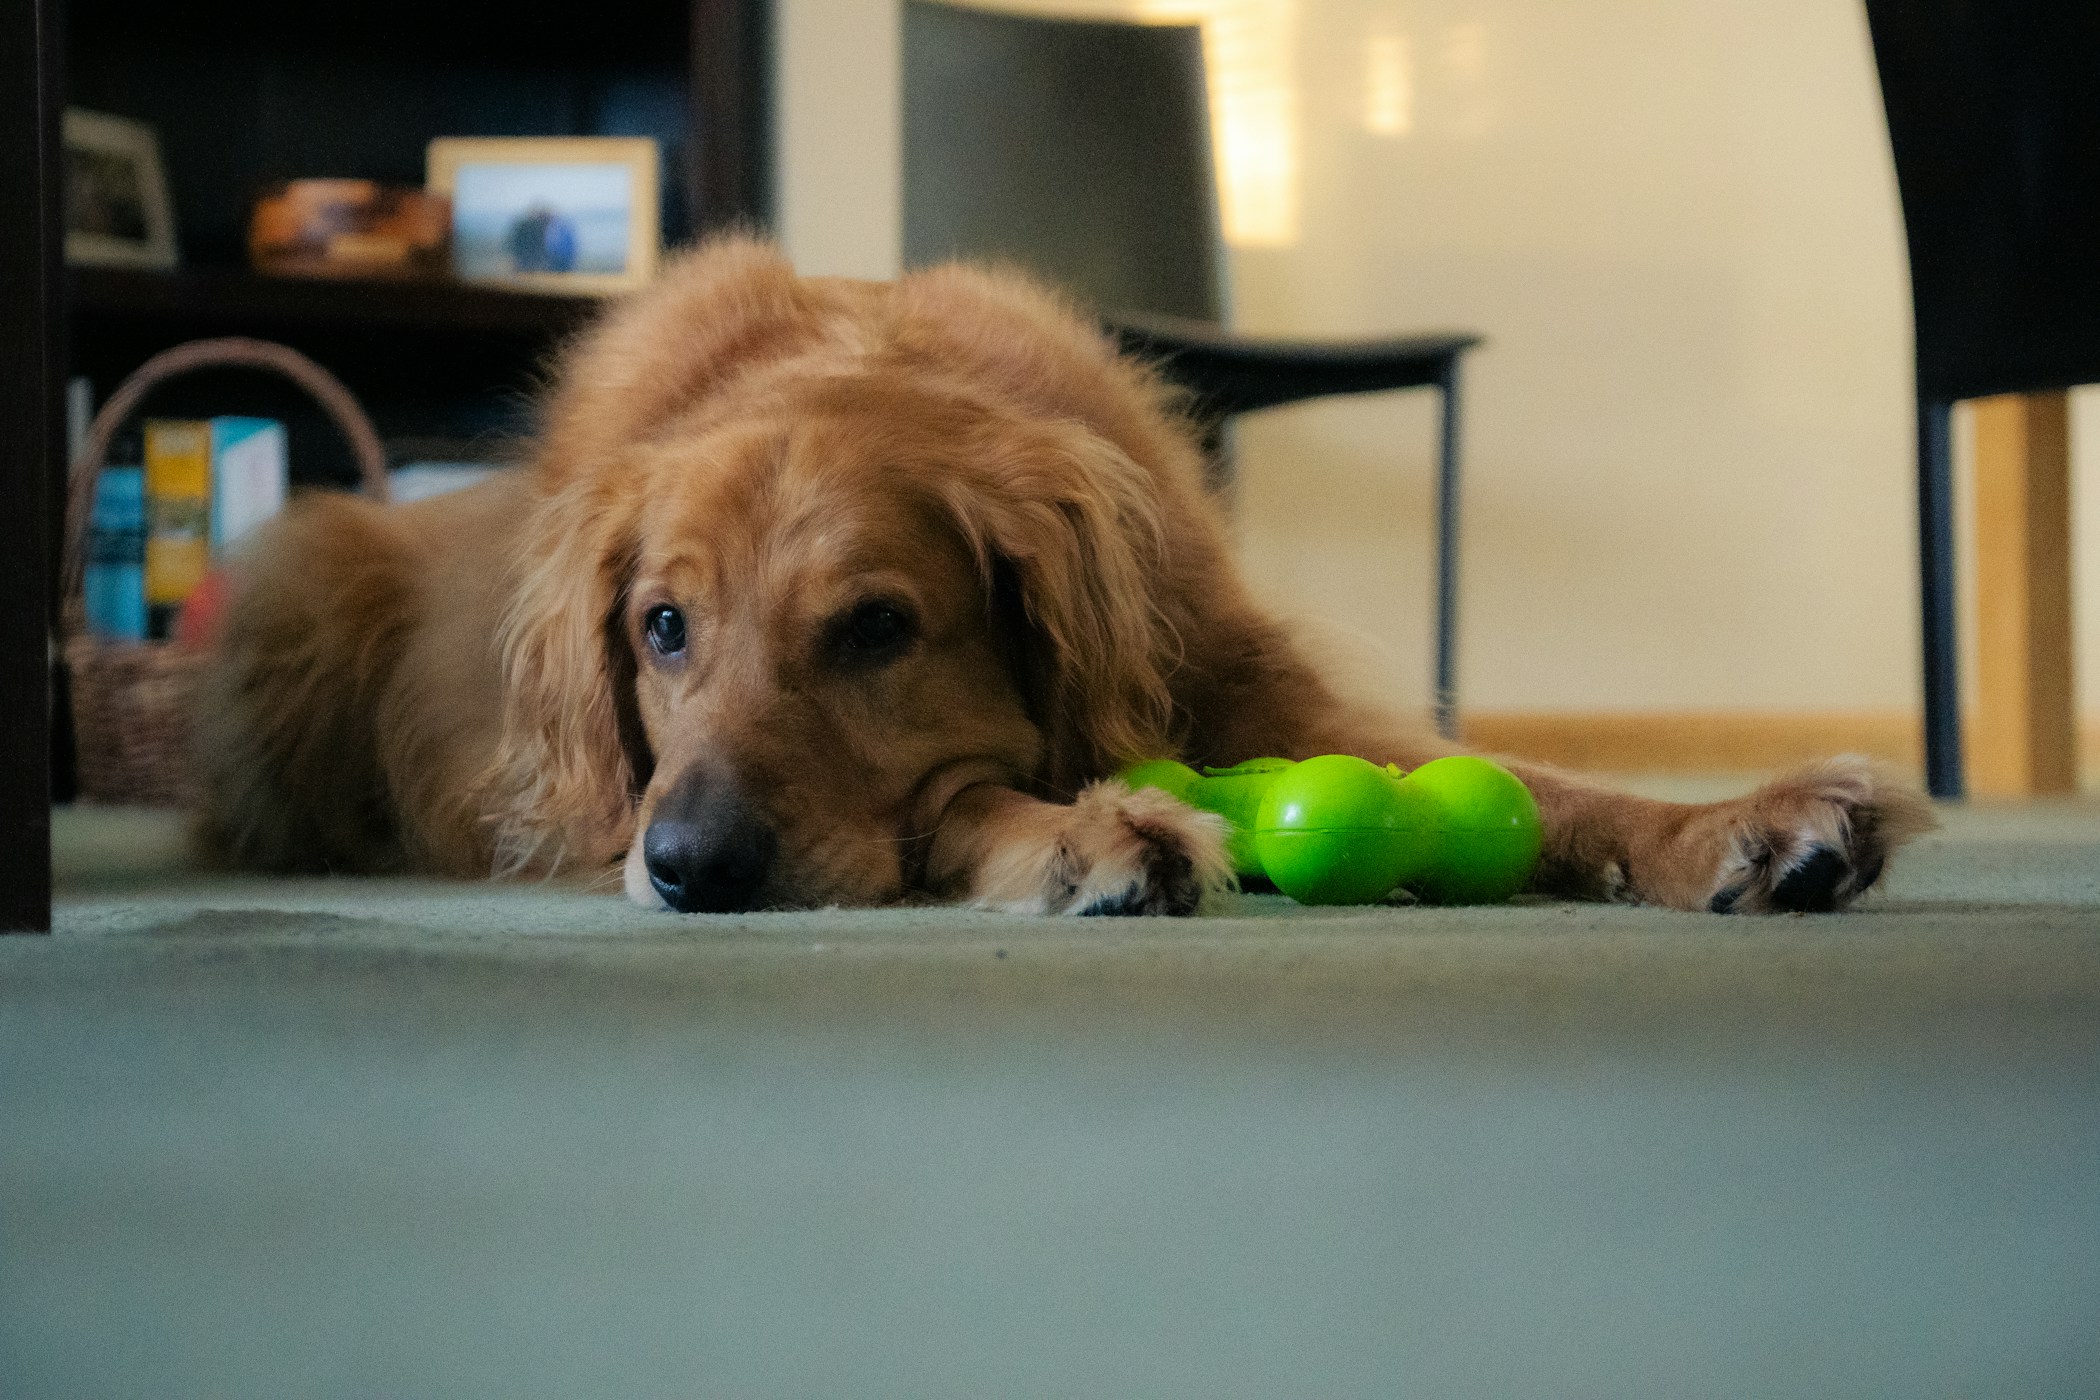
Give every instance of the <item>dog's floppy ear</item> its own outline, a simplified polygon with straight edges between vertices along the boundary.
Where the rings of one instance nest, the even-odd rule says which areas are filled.
[[[1076,423],[1004,424],[965,449],[963,471],[934,473],[928,484],[973,551],[989,587],[1011,589],[1023,629],[1022,684],[1047,745],[1042,777],[1053,789],[1069,792],[1135,758],[1165,751],[1173,717],[1166,676],[1178,654],[1178,641],[1154,604],[1165,547],[1159,503],[1148,473],[1117,447]]]
[[[634,662],[620,619],[635,549],[635,523],[625,493],[584,477],[556,487],[538,501],[524,533],[517,581],[499,633],[505,688],[502,726],[497,752],[484,781],[500,873],[552,869],[564,863],[608,864],[631,840],[636,795],[648,779],[649,755],[634,708]]]

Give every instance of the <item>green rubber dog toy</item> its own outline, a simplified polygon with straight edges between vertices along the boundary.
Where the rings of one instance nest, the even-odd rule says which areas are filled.
[[[1500,903],[1524,887],[1536,864],[1543,843],[1538,808],[1528,789],[1509,771],[1482,758],[1455,756],[1434,760],[1405,775],[1395,765],[1380,767],[1353,756],[1329,755],[1297,762],[1269,757],[1202,773],[1165,758],[1136,764],[1120,775],[1133,788],[1155,787],[1232,823],[1228,852],[1239,874],[1264,876],[1300,904],[1374,904],[1404,886],[1430,904]]]

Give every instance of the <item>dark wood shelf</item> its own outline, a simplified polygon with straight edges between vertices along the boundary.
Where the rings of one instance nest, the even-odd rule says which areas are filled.
[[[603,301],[439,280],[347,280],[264,276],[239,268],[205,266],[170,272],[97,268],[68,269],[69,372],[87,379],[92,393],[104,396],[151,355],[186,341],[228,335],[260,337],[299,349],[333,372],[359,398],[385,440],[439,440],[478,444],[530,434],[532,404],[556,347],[599,311]],[[162,416],[202,416],[233,411],[280,419],[290,434],[295,481],[352,482],[356,470],[337,434],[302,393],[270,377],[242,369],[214,369],[183,377],[155,390],[147,409]]]
[[[287,4],[282,0],[215,0],[171,6],[162,0],[67,0],[68,27],[75,40],[101,47],[116,42],[313,53],[333,58],[360,56],[438,63],[541,62],[549,64],[678,62],[691,33],[687,6],[656,0],[596,0],[586,16],[567,0],[448,0],[439,17],[425,0],[360,0],[354,4]]]
[[[184,269],[171,272],[77,267],[69,271],[70,306],[75,316],[180,325],[186,334],[240,332],[409,330],[449,337],[482,336],[543,341],[562,336],[588,320],[601,305],[597,298],[545,294],[445,281],[346,280],[264,276],[240,269]]]

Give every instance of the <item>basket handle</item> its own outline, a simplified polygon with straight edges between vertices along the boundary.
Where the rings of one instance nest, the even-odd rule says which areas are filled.
[[[121,383],[93,418],[69,475],[62,595],[70,605],[79,601],[84,580],[85,542],[99,477],[118,430],[152,388],[164,381],[200,368],[242,366],[274,371],[305,389],[340,429],[356,459],[365,495],[383,504],[389,496],[385,454],[373,425],[354,395],[333,374],[299,351],[278,343],[242,336],[191,341],[154,355]]]

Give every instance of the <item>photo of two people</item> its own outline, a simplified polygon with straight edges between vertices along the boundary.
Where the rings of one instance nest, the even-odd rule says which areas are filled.
[[[461,277],[488,278],[531,273],[575,273],[617,275],[627,271],[633,201],[632,172],[627,165],[603,163],[467,163],[458,168],[454,189],[454,265]]]

